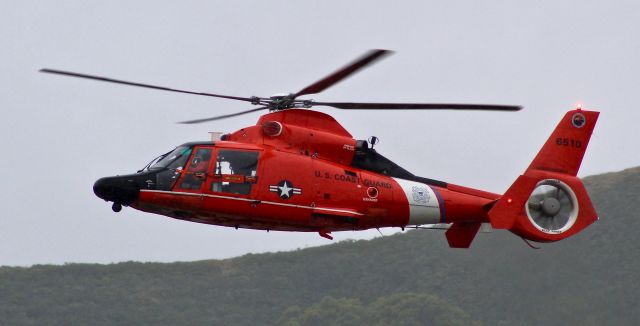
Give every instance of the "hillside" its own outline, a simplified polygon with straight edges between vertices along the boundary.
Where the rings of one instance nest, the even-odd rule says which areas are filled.
[[[0,267],[0,319],[3,324],[93,324],[226,324],[241,325],[274,324],[337,325],[414,323],[465,325],[477,322],[489,325],[603,325],[628,325],[640,323],[640,310],[635,306],[640,300],[640,263],[636,260],[640,248],[635,235],[639,227],[640,167],[623,171],[584,178],[601,219],[577,236],[533,250],[512,234],[502,231],[479,235],[469,250],[450,249],[440,231],[413,231],[368,241],[353,241],[289,252],[249,255],[231,259],[165,264],[132,262],[108,265],[73,264],[62,266]]]

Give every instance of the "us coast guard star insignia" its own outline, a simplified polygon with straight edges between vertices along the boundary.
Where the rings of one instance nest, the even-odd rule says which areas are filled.
[[[275,192],[283,199],[288,199],[292,197],[294,195],[300,195],[303,189],[299,188],[295,188],[291,182],[287,180],[282,180],[276,185],[270,185],[269,188],[270,192]]]

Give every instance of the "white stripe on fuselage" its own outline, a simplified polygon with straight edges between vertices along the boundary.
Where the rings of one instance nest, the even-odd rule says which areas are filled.
[[[412,225],[433,224],[440,223],[440,205],[437,197],[433,189],[429,186],[425,184],[396,178],[392,178],[400,185],[406,196],[409,206],[410,213],[408,225]]]
[[[344,210],[338,209],[309,206],[291,204],[276,202],[245,198],[241,198],[228,196],[216,195],[199,193],[181,192],[155,190],[141,189],[140,192],[160,193],[178,195],[201,197],[206,197],[250,202],[254,202],[262,204],[266,204],[279,206],[300,208],[325,211],[329,212],[344,213],[360,216],[364,215],[364,214],[348,210]]]

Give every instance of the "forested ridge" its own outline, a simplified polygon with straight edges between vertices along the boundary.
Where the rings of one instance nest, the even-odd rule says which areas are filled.
[[[639,228],[640,167],[628,170],[584,178],[586,184],[601,219],[580,234],[560,242],[541,245],[541,250],[532,250],[519,238],[506,231],[479,234],[469,250],[449,249],[444,235],[437,231],[412,231],[365,241],[346,241],[324,246],[286,252],[246,255],[232,259],[174,263],[151,263],[129,262],[105,265],[92,264],[38,265],[26,268],[0,266],[0,325],[138,325],[142,324],[271,325],[358,325],[362,324],[511,325],[635,325],[640,323],[640,264],[637,259],[640,247],[636,239]]]

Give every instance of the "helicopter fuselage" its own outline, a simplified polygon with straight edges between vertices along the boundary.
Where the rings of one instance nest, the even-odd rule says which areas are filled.
[[[300,109],[292,109],[270,113],[261,117],[257,124],[223,136],[217,141],[187,143],[160,157],[135,174],[102,178],[93,185],[96,196],[113,203],[113,211],[118,211],[125,205],[143,211],[188,221],[239,228],[269,230],[318,232],[321,236],[331,239],[330,232],[387,227],[404,227],[447,224],[446,238],[451,247],[468,248],[483,223],[491,223],[491,227],[506,229],[526,239],[543,242],[557,241],[577,233],[596,220],[597,216],[584,186],[576,175],[599,113],[578,109],[567,112],[524,174],[517,178],[504,195],[500,195],[416,176],[379,154],[364,141],[356,140],[330,116],[319,112]]]

